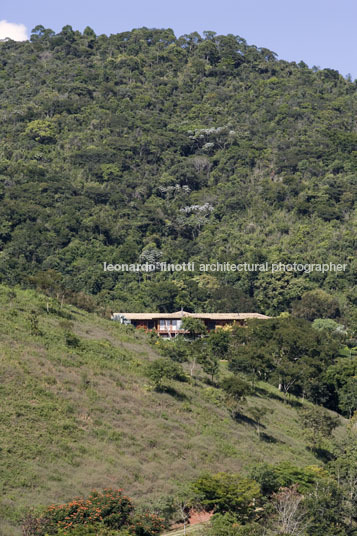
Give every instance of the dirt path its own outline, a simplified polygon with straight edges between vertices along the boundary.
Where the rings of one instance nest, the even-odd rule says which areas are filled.
[[[205,523],[201,523],[190,526],[186,526],[186,534],[189,535],[193,535],[201,529],[203,528],[204,524]],[[183,536],[185,535],[184,528],[172,531],[171,531],[164,534],[161,536]]]

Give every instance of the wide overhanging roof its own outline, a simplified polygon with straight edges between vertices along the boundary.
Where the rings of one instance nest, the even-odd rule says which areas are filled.
[[[234,320],[257,319],[267,319],[271,317],[258,313],[191,313],[184,311],[178,311],[180,312],[168,313],[128,313],[124,312],[118,313],[113,313],[113,317],[118,317],[122,316],[129,320],[143,320],[166,319],[181,319],[187,317],[211,320]]]

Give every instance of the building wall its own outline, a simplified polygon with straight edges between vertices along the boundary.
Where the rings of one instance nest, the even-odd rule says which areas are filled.
[[[144,320],[133,320],[132,323],[135,327],[136,328],[144,329],[147,330],[148,328],[148,321]]]
[[[173,336],[183,332],[182,328],[180,329],[173,329],[175,328],[169,330],[165,329],[160,329],[160,319],[148,320],[144,320],[140,319],[138,320],[132,320],[131,322],[134,327],[139,329],[150,330],[154,330],[160,334],[164,335],[169,333]],[[222,328],[228,325],[237,325],[242,326],[246,325],[246,320],[219,320],[203,319],[203,321],[206,326],[208,331],[214,331]]]

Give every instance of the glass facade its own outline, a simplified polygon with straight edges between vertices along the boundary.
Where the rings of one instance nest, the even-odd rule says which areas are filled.
[[[175,331],[182,328],[182,320],[178,319],[171,319],[173,320],[165,319],[160,319],[159,324],[160,331],[161,330]]]

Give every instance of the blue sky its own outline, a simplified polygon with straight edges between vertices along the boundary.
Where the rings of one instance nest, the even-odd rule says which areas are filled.
[[[74,29],[83,30],[87,25],[93,28],[97,34],[104,34],[116,33],[144,26],[160,28],[169,27],[178,35],[195,31],[212,30],[222,34],[233,33],[246,39],[248,43],[266,47],[277,53],[283,59],[298,61],[303,60],[310,66],[327,67],[337,69],[344,75],[351,74],[353,78],[357,78],[357,62],[356,58],[357,40],[357,0],[216,0],[129,0],[1,0],[0,11],[0,21],[5,20],[11,23],[24,24],[28,33],[35,25],[41,24],[58,32],[66,24],[72,25]],[[23,35],[24,29],[20,27],[20,34]]]

